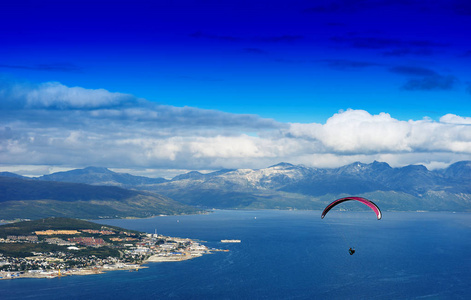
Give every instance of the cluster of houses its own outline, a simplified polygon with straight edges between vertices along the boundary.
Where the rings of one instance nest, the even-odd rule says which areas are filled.
[[[38,238],[36,235],[20,236],[12,235],[8,235],[7,238],[7,240],[14,241],[24,241],[33,243],[34,242],[38,242]]]
[[[138,243],[137,242],[134,248],[130,250],[132,254],[144,255],[148,256],[147,261],[166,261],[161,258],[168,258],[167,260],[170,261],[188,259],[201,256],[205,254],[211,253],[211,250],[207,247],[190,239],[187,239],[171,237],[159,236],[155,234],[149,234]]]
[[[115,235],[113,231],[78,230],[58,231],[49,230],[26,236],[9,236],[5,239],[0,239],[0,243],[30,243],[34,244],[43,243],[65,246],[61,251],[39,252],[33,252],[27,257],[11,257],[0,254],[0,279],[9,279],[17,277],[36,277],[69,275],[81,271],[98,272],[112,269],[137,268],[143,263],[155,261],[174,261],[194,258],[211,252],[209,248],[195,241],[188,239],[170,237],[154,234],[121,234],[115,237],[111,237],[107,235]],[[93,255],[82,255],[81,251],[85,249],[97,248],[105,246],[119,251],[119,257],[112,257],[100,258]],[[106,239],[94,236],[76,236],[64,239],[64,235],[73,235],[82,233],[106,235]],[[48,237],[38,239],[38,235]],[[60,238],[53,235],[60,235]]]

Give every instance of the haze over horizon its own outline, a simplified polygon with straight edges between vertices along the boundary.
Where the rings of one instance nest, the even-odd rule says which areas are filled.
[[[298,0],[287,3],[280,1],[169,1],[156,3],[149,1],[20,1],[2,4],[0,62],[0,170],[31,176],[90,166],[106,167],[116,171],[151,177],[167,177],[191,170],[216,170],[224,168],[263,168],[282,162],[317,167],[337,167],[357,161],[369,164],[375,160],[398,166],[421,163],[431,169],[445,167],[456,161],[471,160],[471,80],[468,67],[471,62],[469,31],[471,20],[471,4],[461,0],[414,1],[363,0],[317,1]]]

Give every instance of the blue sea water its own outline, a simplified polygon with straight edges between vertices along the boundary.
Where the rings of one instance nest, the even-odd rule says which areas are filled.
[[[469,299],[471,292],[471,213],[452,213],[384,212],[383,219],[379,221],[369,212],[343,212],[333,211],[322,221],[318,211],[233,211],[217,210],[207,215],[171,216],[130,220],[107,220],[98,222],[153,233],[156,228],[159,234],[203,240],[206,246],[230,250],[230,252],[218,252],[188,261],[160,263],[150,263],[147,268],[138,272],[116,271],[91,276],[72,276],[50,279],[24,279],[0,281],[0,299],[279,299]],[[222,244],[220,239],[242,239],[240,244]],[[353,245],[357,253],[349,255],[347,249]]]

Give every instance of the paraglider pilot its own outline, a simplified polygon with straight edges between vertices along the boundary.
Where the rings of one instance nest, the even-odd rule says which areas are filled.
[[[324,210],[321,215],[321,219],[323,219],[328,212],[334,207],[337,205],[346,201],[357,201],[366,205],[373,210],[376,215],[376,216],[379,221],[382,217],[382,215],[381,211],[377,205],[371,201],[367,199],[360,197],[344,197],[346,198],[341,198],[334,201],[327,206]],[[355,249],[351,247],[350,247],[348,251],[351,256],[355,253]]]

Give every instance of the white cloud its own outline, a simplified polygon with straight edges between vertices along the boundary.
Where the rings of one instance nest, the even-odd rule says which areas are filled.
[[[320,141],[328,151],[343,153],[363,153],[388,151],[409,151],[410,149],[405,139],[410,131],[411,126],[408,122],[395,120],[388,113],[382,113],[378,115],[372,115],[365,111],[361,110],[347,110],[347,111],[336,114],[327,120],[326,124],[292,124],[289,133],[296,137],[305,138],[309,138]]]
[[[463,117],[452,114],[447,114],[440,118],[440,122],[444,123],[455,124],[464,124],[471,125],[471,117]]]
[[[80,87],[68,87],[56,82],[48,82],[40,85],[34,89],[24,91],[26,100],[27,107],[42,108],[57,108],[61,109],[70,108],[94,108],[107,107],[121,105],[127,102],[134,102],[136,98],[131,95],[119,93],[112,93],[103,89],[87,89]]]
[[[372,115],[362,110],[348,110],[337,114],[328,119],[324,125],[318,124],[293,124],[287,133],[296,138],[309,139],[319,141],[325,149],[324,151],[343,155],[354,154],[372,154],[424,152],[442,151],[451,153],[456,152],[463,152],[471,154],[471,126],[431,121],[427,119],[415,121],[402,121],[392,118],[388,113],[381,113],[377,115]],[[455,115],[456,119],[461,118]]]
[[[393,118],[387,112],[373,115],[363,110],[347,110],[335,114],[323,124],[282,123],[252,115],[242,115],[188,107],[175,107],[157,104],[128,95],[101,90],[90,90],[78,87],[70,88],[58,83],[48,83],[36,86],[0,87],[0,162],[13,166],[29,165],[68,168],[78,168],[92,165],[123,169],[143,169],[149,175],[153,169],[179,169],[262,168],[282,161],[319,167],[335,167],[358,161],[367,163],[375,160],[387,162],[394,166],[418,163],[433,167],[444,166],[452,162],[471,159],[471,118],[448,114],[442,117],[439,122],[428,119],[403,121]]]

